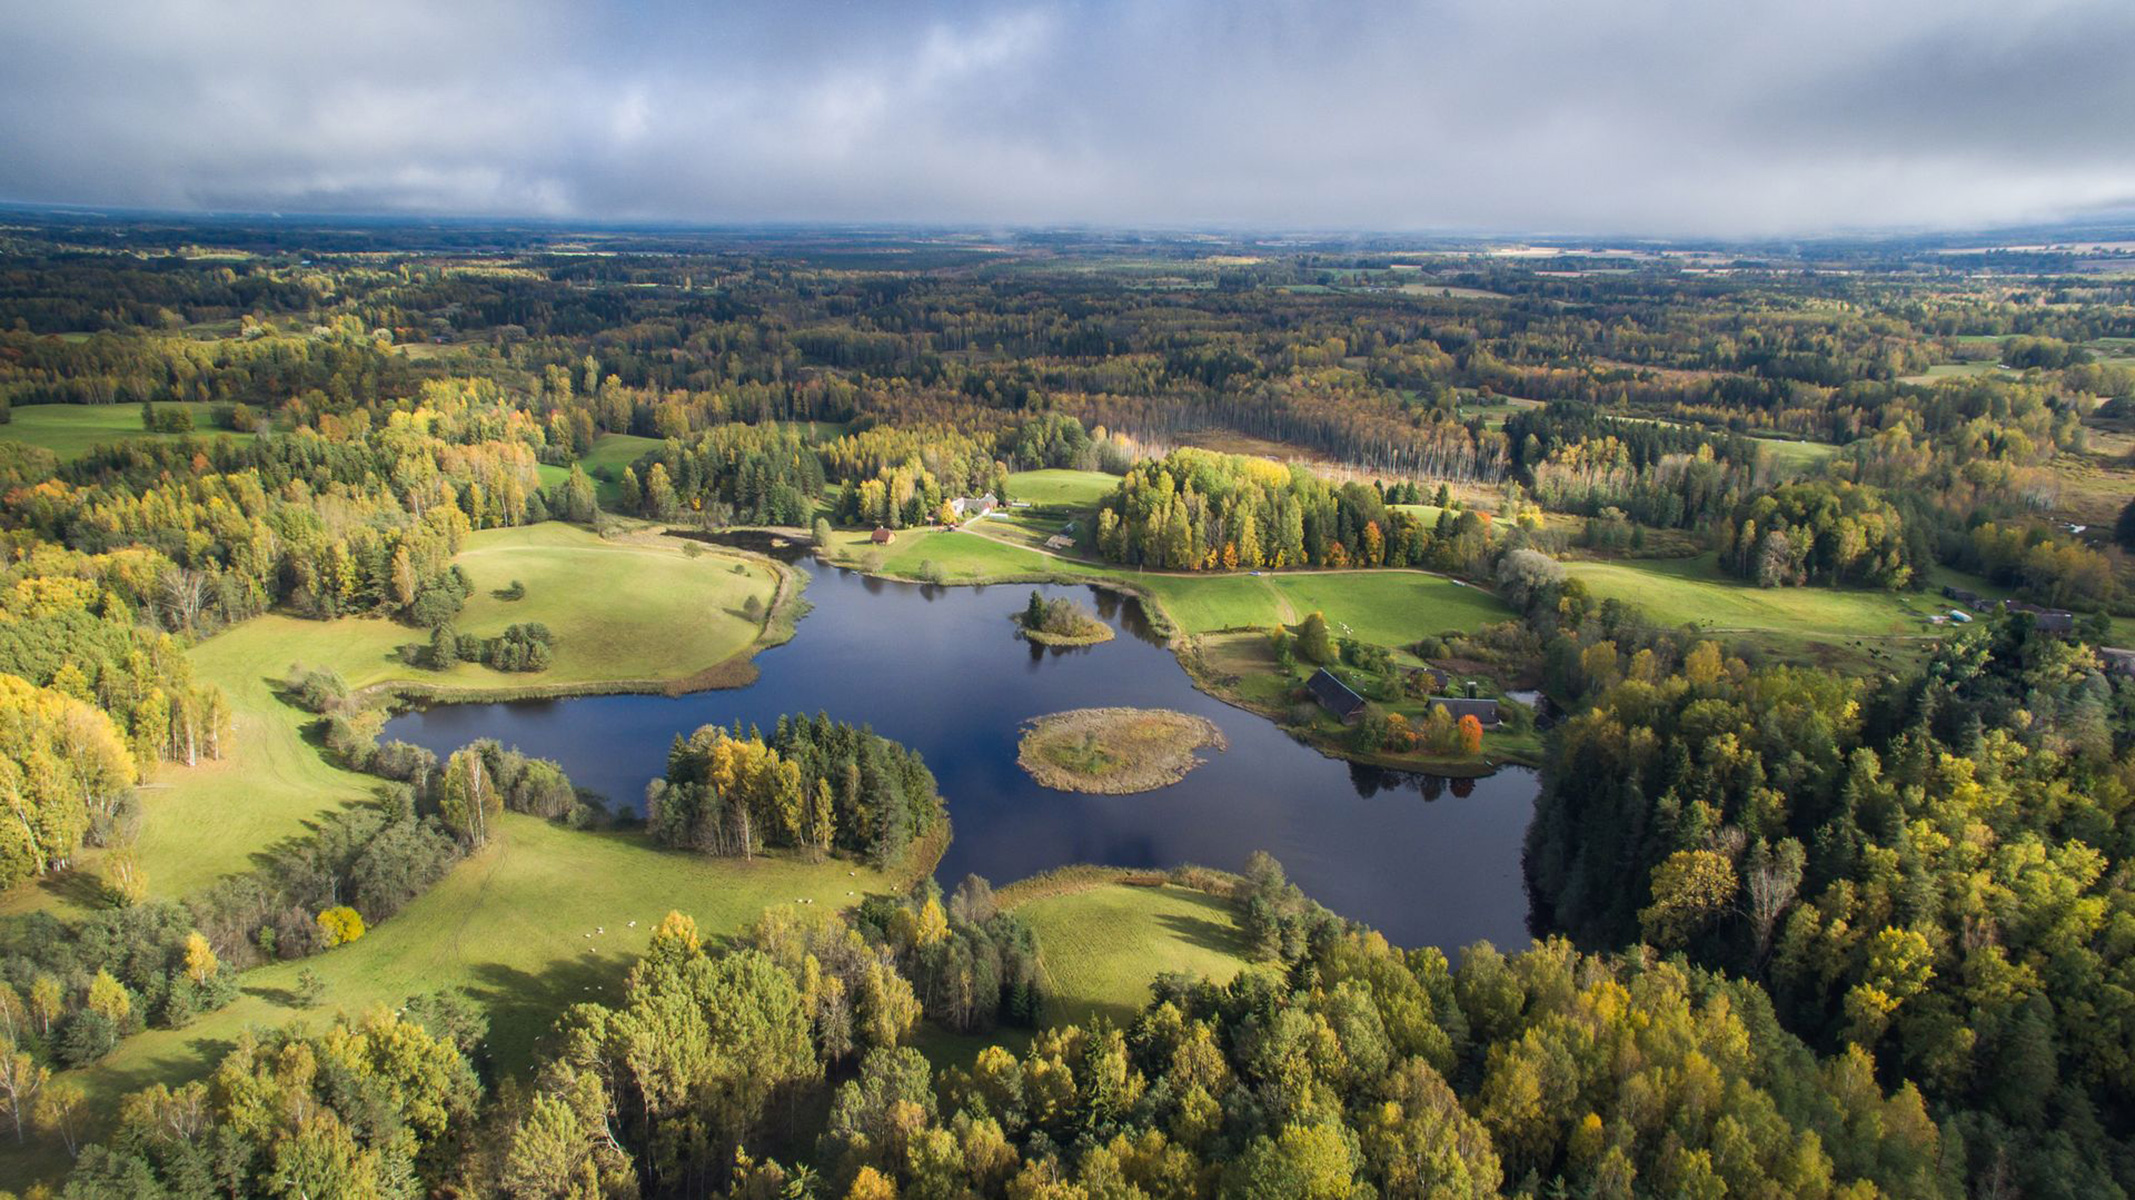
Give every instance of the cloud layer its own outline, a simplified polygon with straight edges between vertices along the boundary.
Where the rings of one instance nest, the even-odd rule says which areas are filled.
[[[1614,0],[1353,0],[1046,0],[931,4],[789,0],[615,3],[364,0],[122,0],[92,5],[0,0],[0,200],[199,209],[521,215],[620,220],[1056,223],[1750,235],[1872,227],[1953,227],[2050,218],[2135,200],[2135,7],[2120,0]]]

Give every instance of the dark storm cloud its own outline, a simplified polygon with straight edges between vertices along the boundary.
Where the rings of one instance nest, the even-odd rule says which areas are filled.
[[[162,207],[747,220],[1131,223],[1757,234],[1890,225],[1952,226],[2052,217],[2135,199],[2135,7],[2116,0],[2038,0],[2029,3],[1644,0],[1605,4],[1491,0],[1334,4],[1263,0],[939,4],[458,2],[53,4],[0,0],[0,199]]]

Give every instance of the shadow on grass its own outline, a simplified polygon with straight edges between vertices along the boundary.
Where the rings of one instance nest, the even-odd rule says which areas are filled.
[[[243,993],[284,1009],[288,1009],[300,1014],[309,1011],[300,1004],[298,995],[290,989],[263,985],[252,985],[242,987]]]
[[[475,981],[465,989],[487,1013],[491,1025],[486,1045],[492,1063],[499,1074],[520,1074],[535,1061],[537,1048],[550,1032],[557,1018],[571,1005],[588,1002],[612,1003],[621,999],[623,980],[636,955],[588,950],[536,973],[499,964],[484,964],[474,967]]]
[[[70,868],[59,873],[37,880],[35,888],[63,905],[85,910],[93,910],[111,907],[112,901],[101,878],[93,872],[85,869]]]
[[[1182,898],[1207,912],[1205,916],[1176,913],[1158,913],[1157,922],[1172,938],[1198,948],[1242,959],[1246,958],[1248,949],[1242,932],[1238,927],[1230,907],[1226,902],[1201,894],[1194,894]]]

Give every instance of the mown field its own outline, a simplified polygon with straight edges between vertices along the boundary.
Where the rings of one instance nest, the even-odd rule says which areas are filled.
[[[148,432],[143,429],[139,405],[116,404],[112,405],[40,405],[15,407],[6,423],[0,425],[0,440],[25,442],[51,449],[63,463],[81,457],[96,446],[131,440],[174,440],[185,435]],[[182,409],[192,414],[196,436],[235,436],[227,431],[210,428],[210,405],[206,403],[157,404],[157,409]]]

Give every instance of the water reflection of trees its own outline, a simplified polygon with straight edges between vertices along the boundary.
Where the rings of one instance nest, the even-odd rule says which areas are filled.
[[[1467,798],[1473,794],[1478,780],[1468,777],[1448,777],[1431,774],[1393,770],[1368,764],[1352,762],[1350,766],[1350,779],[1359,797],[1371,798],[1382,792],[1409,791],[1417,793],[1427,802],[1434,801],[1448,793],[1457,798]]]

